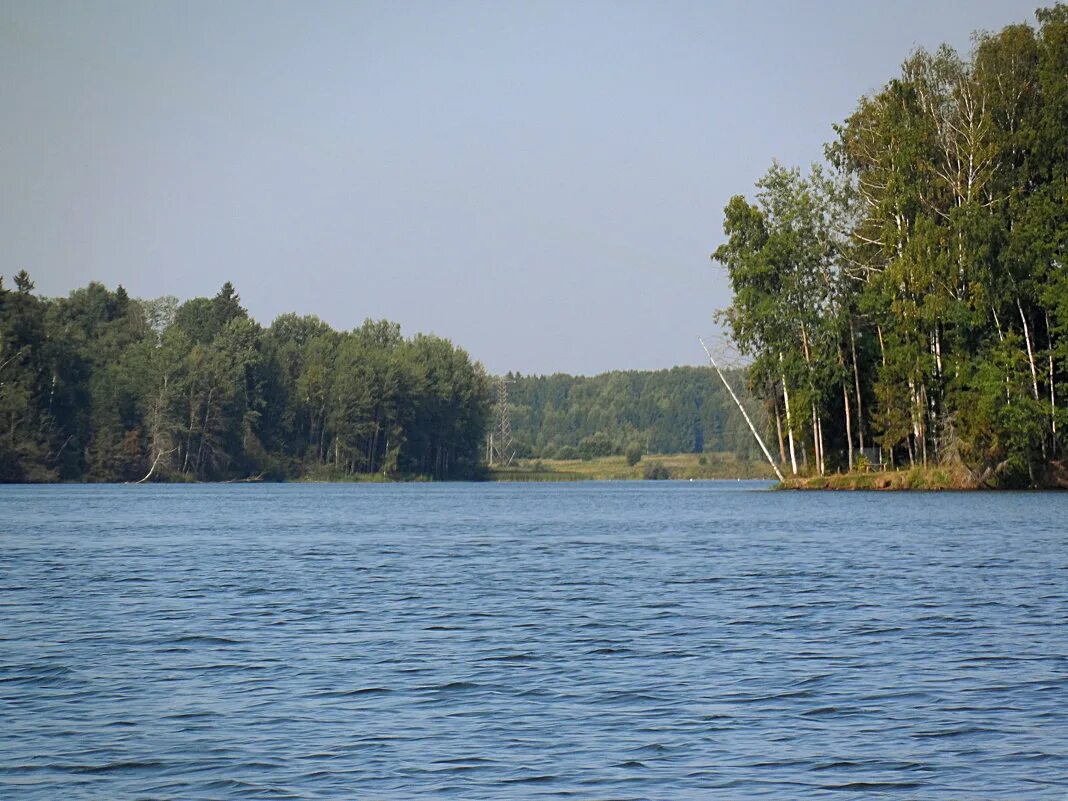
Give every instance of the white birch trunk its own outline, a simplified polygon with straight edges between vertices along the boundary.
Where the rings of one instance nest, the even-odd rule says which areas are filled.
[[[848,386],[843,382],[842,387],[845,415],[845,422],[847,438],[847,451],[848,469],[851,473],[854,468],[854,461],[851,416]]]
[[[1053,435],[1053,448],[1055,453],[1057,447],[1056,440],[1057,429],[1056,422],[1056,402],[1054,378],[1054,362],[1052,336],[1049,320],[1048,313],[1045,313],[1045,317],[1048,347],[1048,376],[1050,397],[1051,415],[1051,431]]]
[[[1036,401],[1040,399],[1037,381],[1037,370],[1033,350],[1029,327],[1021,304],[1018,297],[1016,301],[1024,331],[1027,354],[1032,377],[1033,391],[1033,396]]]
[[[864,448],[864,422],[861,389],[855,342],[855,335],[852,318],[850,318],[850,337],[855,389],[857,405],[857,416],[858,442],[860,450],[863,452]]]
[[[791,467],[794,477],[798,474],[796,454],[788,390],[784,372],[780,374],[783,386],[784,403],[786,418]],[[781,365],[783,359],[781,351],[779,357]]]

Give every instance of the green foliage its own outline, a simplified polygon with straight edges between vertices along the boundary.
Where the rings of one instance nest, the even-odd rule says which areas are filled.
[[[883,90],[862,98],[825,151],[835,174],[816,167],[808,177],[774,163],[758,184],[755,204],[738,195],[725,207],[725,242],[712,256],[726,267],[735,298],[722,317],[739,348],[754,359],[749,384],[763,396],[788,437],[796,440],[805,456],[814,455],[816,471],[853,461],[853,454],[874,441],[891,464],[962,466],[983,482],[1032,486],[1046,483],[1063,460],[1068,363],[1068,143],[1068,5],[1038,10],[1038,30],[1020,24],[978,36],[967,60],[948,47],[913,53]]]
[[[625,453],[627,464],[632,467],[638,464],[641,460],[644,454],[644,447],[640,442],[634,441],[627,446]],[[703,455],[699,458],[704,459]]]
[[[611,439],[607,433],[599,431],[589,436],[584,437],[580,443],[579,448],[580,453],[583,459],[590,459],[612,455],[617,451]]]
[[[623,453],[633,443],[640,443],[644,453],[671,453],[734,452],[759,458],[759,453],[746,424],[715,373],[708,368],[680,367],[657,371],[618,371],[590,377],[556,374],[549,376],[528,376],[509,374],[510,415],[513,437],[523,447],[520,456],[565,459],[590,458]],[[747,398],[749,414],[757,424],[767,427],[766,416],[758,403]],[[744,374],[733,372],[729,376],[738,387],[745,386]]]
[[[446,340],[429,336],[404,339],[396,323],[370,321],[352,332],[335,332],[317,318],[283,315],[267,330],[249,318],[234,287],[227,282],[213,299],[196,298],[179,305],[173,298],[144,301],[131,300],[121,286],[113,292],[95,282],[63,299],[45,300],[32,295],[33,283],[24,271],[15,277],[15,292],[0,286],[0,481],[86,480],[91,481],[266,479],[278,480],[309,475],[424,475],[443,479],[477,474],[486,419],[486,379],[480,366]]]
[[[670,470],[664,465],[657,461],[649,461],[644,466],[642,474],[644,480],[667,480],[671,478]]]

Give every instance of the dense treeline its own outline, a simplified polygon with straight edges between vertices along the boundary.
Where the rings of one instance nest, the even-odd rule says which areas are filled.
[[[464,478],[478,471],[489,399],[483,368],[447,341],[430,335],[403,339],[397,324],[369,321],[351,332],[337,332],[314,316],[282,315],[266,330],[249,317],[229,282],[214,298],[197,298],[180,304],[172,297],[143,302],[95,283],[60,300],[39,297],[24,270],[8,288],[0,278],[0,481],[55,481],[213,480],[366,474]]]
[[[561,374],[546,376],[509,375],[508,393],[516,455],[543,458],[588,458],[622,453],[635,448],[644,453],[733,452],[745,457],[758,457],[756,446],[746,424],[715,374],[709,368],[680,367],[657,371],[616,371],[588,378]],[[744,377],[738,372],[731,377],[735,385],[744,385]]]
[[[1037,11],[1038,28],[1016,24],[994,34],[979,34],[967,60],[945,46],[934,52],[916,51],[881,92],[862,98],[825,151],[829,165],[806,174],[774,164],[759,184],[755,203],[734,196],[725,210],[726,242],[712,256],[728,268],[734,302],[722,315],[737,344],[755,358],[750,385],[765,397],[783,463],[807,461],[819,472],[853,465],[856,449],[874,445],[894,464],[965,464],[975,475],[1006,485],[1043,484],[1064,448],[1068,321],[1068,5]]]

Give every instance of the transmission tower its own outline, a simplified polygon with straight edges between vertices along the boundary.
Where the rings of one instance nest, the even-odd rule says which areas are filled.
[[[509,381],[506,377],[502,376],[497,379],[497,412],[494,431],[491,432],[489,439],[489,465],[510,464],[515,455],[512,439],[507,385]]]

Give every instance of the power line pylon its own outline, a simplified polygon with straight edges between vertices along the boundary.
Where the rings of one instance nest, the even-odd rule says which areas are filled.
[[[514,458],[515,454],[513,447],[510,419],[510,411],[507,386],[510,381],[504,375],[497,379],[497,412],[494,431],[489,435],[488,460],[490,465],[510,464]]]

